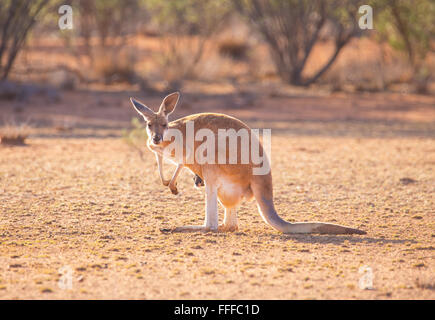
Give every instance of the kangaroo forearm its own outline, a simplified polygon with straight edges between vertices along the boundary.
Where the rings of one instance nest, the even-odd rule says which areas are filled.
[[[183,168],[183,166],[182,164],[178,164],[176,169],[173,175],[169,184],[169,187],[172,193],[174,194],[178,194],[178,191],[176,185],[176,180],[179,174]]]
[[[158,167],[159,174],[161,181],[163,185],[168,186],[170,182],[170,180],[168,180],[164,179],[163,170],[163,159],[161,155],[157,153],[156,154],[156,159]]]

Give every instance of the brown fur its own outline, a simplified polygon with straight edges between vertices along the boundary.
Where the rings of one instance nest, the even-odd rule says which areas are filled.
[[[210,200],[213,196],[213,190],[216,190],[218,200],[225,208],[224,224],[218,228],[223,231],[230,231],[237,230],[237,223],[235,209],[243,198],[250,199],[255,196],[262,218],[271,226],[284,233],[327,233],[336,234],[345,233],[349,234],[353,233],[362,234],[366,232],[338,225],[317,222],[297,223],[289,223],[280,218],[274,207],[273,200],[273,188],[271,171],[265,175],[254,175],[252,170],[255,166],[251,161],[247,164],[242,164],[239,139],[238,148],[237,164],[229,164],[229,151],[226,152],[226,164],[198,164],[195,159],[193,164],[187,164],[186,142],[183,143],[183,163],[178,164],[176,172],[170,181],[164,180],[162,175],[161,166],[159,168],[163,184],[168,185],[173,193],[177,193],[175,181],[181,168],[186,167],[205,181],[207,198],[206,223],[203,227],[192,226],[176,228],[175,231],[214,230],[213,223],[217,223],[217,212],[214,212],[214,205]],[[158,113],[154,113],[146,107],[135,104],[136,101],[132,100],[135,107],[141,114],[147,113],[144,117],[148,123],[151,134],[148,141],[148,147],[157,154],[157,158],[162,155],[165,147],[173,141],[162,141],[157,144],[153,142],[154,136],[163,135],[166,126],[180,130],[186,140],[186,124],[189,120],[194,122],[195,133],[202,128],[207,128],[215,134],[215,146],[218,146],[218,129],[233,129],[238,130],[244,128],[249,131],[249,138],[252,133],[249,127],[241,121],[227,115],[215,113],[206,113],[194,114],[168,123],[167,116],[173,110],[178,99],[178,93],[167,96],[163,101]],[[204,141],[194,141],[194,152]],[[218,155],[218,148],[216,148],[215,158],[217,163]],[[260,145],[260,153],[264,152]],[[167,108],[170,112],[164,112]]]

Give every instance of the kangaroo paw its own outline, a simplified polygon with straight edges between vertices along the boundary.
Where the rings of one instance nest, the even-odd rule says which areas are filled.
[[[176,195],[178,194],[178,190],[176,186],[177,185],[171,185],[170,183],[169,187],[172,193],[172,194]]]

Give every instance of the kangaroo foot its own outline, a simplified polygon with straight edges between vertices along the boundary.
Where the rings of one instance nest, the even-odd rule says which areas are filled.
[[[178,194],[178,190],[176,186],[176,184],[169,184],[169,189],[171,190],[172,194],[176,195]]]

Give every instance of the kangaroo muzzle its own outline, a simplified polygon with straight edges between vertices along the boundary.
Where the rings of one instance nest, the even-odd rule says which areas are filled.
[[[152,139],[154,144],[159,144],[162,140],[163,136],[159,134],[154,134],[156,135],[153,135]]]

